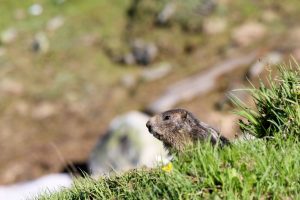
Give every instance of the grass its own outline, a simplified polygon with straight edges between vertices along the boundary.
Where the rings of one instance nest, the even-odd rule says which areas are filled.
[[[207,199],[211,198],[218,199],[275,199],[294,198],[299,197],[299,186],[300,174],[299,172],[300,162],[299,158],[300,154],[300,145],[291,139],[285,141],[278,139],[271,142],[260,140],[236,144],[230,147],[227,147],[220,151],[208,144],[200,145],[196,148],[190,150],[181,155],[173,161],[173,168],[171,172],[166,172],[159,168],[152,170],[138,170],[96,181],[89,178],[79,179],[71,189],[67,189],[61,192],[40,197],[40,199],[198,199],[203,198]]]
[[[281,134],[286,137],[290,136],[300,138],[300,108],[299,104],[300,98],[300,67],[296,62],[294,65],[286,66],[282,66],[278,67],[279,71],[279,75],[275,78],[270,76],[268,80],[268,87],[262,81],[259,88],[249,89],[255,102],[256,108],[250,108],[238,101],[235,101],[240,109],[241,110],[237,113],[247,121],[240,121],[241,130],[245,133],[249,133],[260,138],[273,136],[276,134]]]
[[[300,147],[298,137],[300,132],[299,127],[300,120],[299,116],[299,67],[296,63],[296,69],[285,66],[279,67],[279,74],[276,81],[269,79],[270,83],[268,88],[263,84],[257,89],[251,90],[258,110],[250,109],[239,103],[241,110],[240,114],[249,121],[240,123],[241,129],[245,132],[253,134],[259,137],[272,135],[273,140],[259,139],[237,142],[222,149],[212,146],[208,143],[200,144],[176,156],[171,166],[152,169],[139,169],[122,174],[96,180],[87,177],[76,181],[73,187],[54,194],[41,196],[40,199],[167,199],[286,199],[296,199],[300,197],[299,183],[300,177]]]

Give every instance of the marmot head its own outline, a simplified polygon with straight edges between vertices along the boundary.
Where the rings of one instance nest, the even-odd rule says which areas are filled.
[[[192,139],[190,133],[192,130],[193,126],[197,126],[197,122],[195,117],[189,112],[183,109],[173,109],[175,110],[170,110],[154,116],[150,118],[146,125],[149,131],[153,136],[162,141],[167,148],[173,147],[178,150],[182,150],[184,145],[187,143],[192,142]]]

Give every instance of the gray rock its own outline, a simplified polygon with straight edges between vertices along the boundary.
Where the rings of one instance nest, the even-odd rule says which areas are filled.
[[[16,28],[10,27],[12,28],[9,28],[1,33],[0,38],[0,43],[7,44],[12,43],[17,37],[18,33]]]
[[[143,70],[141,74],[141,79],[147,81],[153,81],[161,78],[165,76],[171,72],[172,68],[171,64],[169,63],[162,63],[152,68],[148,68]]]
[[[278,64],[283,61],[283,57],[281,53],[277,52],[271,52],[269,53],[261,59],[251,66],[250,67],[247,71],[246,74],[246,78],[251,79],[258,77],[267,66],[277,65]]]
[[[217,0],[203,0],[199,2],[197,8],[196,6],[196,11],[199,15],[206,16],[212,13],[215,9],[217,5]]]
[[[64,25],[64,18],[61,16],[57,16],[53,18],[48,21],[47,26],[48,27],[46,27],[48,31],[54,31],[58,29]]]
[[[140,40],[135,40],[132,45],[132,53],[135,59],[135,60],[138,64],[147,65],[151,63],[156,58],[158,51],[158,50],[157,46],[153,43],[145,43],[144,41]]]
[[[127,65],[132,65],[136,63],[135,57],[134,57],[133,53],[129,53],[125,55],[121,58],[121,62]]]
[[[135,87],[137,84],[137,78],[132,74],[126,74],[122,76],[120,81],[123,87],[124,86],[126,88],[130,89]]]
[[[162,10],[158,15],[156,21],[158,24],[163,25],[167,24],[175,13],[176,9],[176,4],[174,2],[170,2],[166,4]]]
[[[41,15],[43,11],[43,7],[39,4],[37,3],[32,5],[28,8],[28,12],[30,15],[37,16]]]
[[[106,134],[101,138],[99,140],[92,152],[89,161],[89,168],[94,176],[107,175],[111,172],[122,172],[127,170],[144,166],[148,167],[152,167],[156,166],[158,161],[167,159],[167,153],[162,144],[162,143],[152,136],[148,131],[145,125],[149,117],[141,112],[133,111],[120,116],[116,117],[111,123]]]
[[[49,49],[49,45],[50,46],[48,38],[45,33],[41,32],[40,32],[36,34],[32,43],[32,47],[33,51],[43,53],[47,53]]]
[[[38,195],[53,192],[57,192],[67,187],[71,187],[72,183],[72,179],[69,175],[65,174],[49,174],[51,175],[44,176],[35,180],[26,182],[19,183],[12,185],[4,186],[0,186],[0,199],[14,200],[29,199],[33,199],[37,198]]]

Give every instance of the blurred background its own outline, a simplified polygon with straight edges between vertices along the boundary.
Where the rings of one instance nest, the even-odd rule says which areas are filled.
[[[0,185],[35,179],[46,174],[64,171],[67,165],[74,163],[86,163],[93,148],[99,139],[106,131],[111,121],[117,116],[133,110],[137,110],[152,114],[171,108],[182,107],[191,111],[203,121],[216,127],[225,135],[231,138],[237,133],[236,124],[238,117],[232,113],[234,108],[228,101],[228,92],[238,88],[249,87],[249,79],[254,83],[268,71],[273,71],[272,65],[287,61],[292,54],[295,60],[300,60],[300,1],[296,0],[283,1],[255,0],[236,1],[232,0],[102,0],[0,0],[0,164]],[[240,97],[251,104],[246,95],[239,93]]]

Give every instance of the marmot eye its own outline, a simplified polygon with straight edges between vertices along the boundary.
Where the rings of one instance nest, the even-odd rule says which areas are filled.
[[[167,115],[165,116],[164,116],[163,120],[169,120],[171,118],[169,117],[171,116]]]

